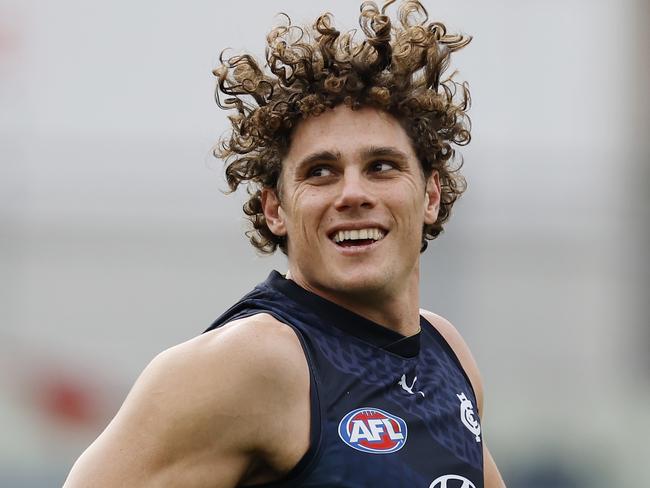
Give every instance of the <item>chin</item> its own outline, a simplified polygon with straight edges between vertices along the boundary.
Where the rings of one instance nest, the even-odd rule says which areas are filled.
[[[328,280],[332,286],[331,289],[339,293],[358,294],[376,293],[386,288],[390,281],[386,279],[387,274],[376,269],[369,273],[359,270],[350,270],[339,273]]]

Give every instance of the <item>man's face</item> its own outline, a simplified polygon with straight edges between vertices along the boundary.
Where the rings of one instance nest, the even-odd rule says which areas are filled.
[[[287,235],[289,267],[293,279],[306,288],[331,294],[365,295],[382,296],[404,290],[407,284],[417,284],[423,223],[432,224],[437,218],[440,190],[438,176],[435,172],[426,181],[407,134],[396,119],[387,113],[369,107],[354,111],[342,105],[319,116],[306,119],[296,127],[281,173],[279,198],[270,190],[263,191],[263,202],[269,228],[277,235]]]

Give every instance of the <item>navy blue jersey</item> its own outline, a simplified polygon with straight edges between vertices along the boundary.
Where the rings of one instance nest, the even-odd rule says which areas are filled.
[[[474,391],[454,352],[435,328],[421,316],[421,332],[413,336],[405,337],[303,289],[294,282],[273,271],[268,278],[216,320],[208,331],[236,319],[264,312],[293,328],[300,340],[309,365],[311,382],[311,441],[308,451],[295,468],[283,480],[265,485],[269,487],[338,487],[353,488],[370,487],[483,488],[482,439]]]

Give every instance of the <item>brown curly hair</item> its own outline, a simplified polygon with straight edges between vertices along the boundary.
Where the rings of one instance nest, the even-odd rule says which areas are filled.
[[[283,161],[291,142],[292,131],[301,120],[344,103],[353,109],[369,105],[388,112],[400,122],[411,139],[425,176],[438,171],[441,187],[441,200],[437,222],[423,227],[422,252],[427,246],[427,241],[439,235],[455,201],[465,191],[465,180],[459,173],[463,158],[456,157],[452,144],[465,145],[470,141],[470,120],[466,113],[471,102],[467,83],[457,83],[452,76],[440,80],[448,66],[451,53],[470,43],[470,35],[448,34],[442,22],[428,22],[428,13],[418,0],[404,0],[398,10],[399,25],[395,25],[386,14],[386,8],[396,0],[387,0],[380,10],[372,0],[361,3],[359,23],[365,38],[358,41],[354,30],[343,34],[334,28],[330,13],[319,16],[312,28],[302,28],[291,24],[289,17],[285,14],[286,23],[273,29],[267,36],[266,57],[269,73],[250,55],[242,54],[225,59],[222,51],[219,66],[212,72],[218,80],[215,96],[218,107],[235,111],[229,117],[232,129],[214,150],[214,155],[226,162],[226,179],[231,192],[246,182],[249,198],[242,208],[253,226],[246,234],[260,252],[273,253],[278,246],[287,254],[286,238],[274,235],[267,226],[261,203],[261,188],[277,189]]]

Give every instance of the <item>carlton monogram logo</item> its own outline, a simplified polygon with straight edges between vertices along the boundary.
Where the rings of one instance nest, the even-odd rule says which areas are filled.
[[[460,416],[463,423],[470,431],[476,437],[476,442],[480,442],[481,427],[478,421],[475,417],[473,406],[471,402],[464,393],[457,394],[457,396],[460,401]]]
[[[429,488],[476,488],[474,484],[469,480],[459,475],[449,474],[451,475],[447,475],[441,476],[432,482]],[[451,481],[453,483],[448,483]]]

